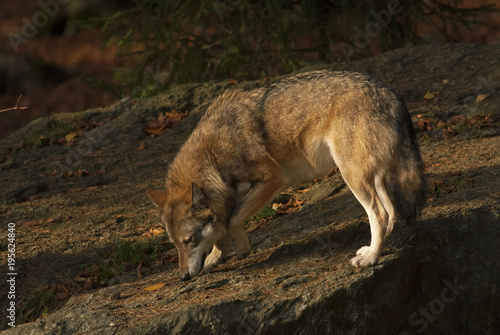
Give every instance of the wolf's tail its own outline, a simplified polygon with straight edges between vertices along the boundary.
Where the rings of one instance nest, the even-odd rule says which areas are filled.
[[[424,175],[424,167],[417,142],[415,132],[408,114],[408,119],[406,119],[402,128],[401,139],[399,147],[396,156],[396,163],[392,172],[391,188],[394,198],[394,204],[396,212],[404,219],[408,222],[414,221],[420,213],[426,202],[426,183]]]

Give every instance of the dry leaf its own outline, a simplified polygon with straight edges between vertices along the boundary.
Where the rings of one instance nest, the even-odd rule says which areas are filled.
[[[254,221],[253,221],[251,222],[250,222],[248,226],[245,230],[249,233],[256,231],[259,227],[259,223]]]
[[[476,101],[478,103],[482,101],[490,96],[489,94],[481,94],[477,96]]]
[[[169,129],[176,127],[178,122],[187,115],[187,111],[184,113],[180,113],[173,109],[171,112],[160,113],[156,120],[150,121],[144,128],[145,132],[152,137],[159,135]]]
[[[57,216],[59,217],[52,217],[46,220],[46,223],[54,223],[63,221],[63,217],[61,216]]]
[[[32,227],[37,225],[43,223],[43,220],[29,220],[31,221],[26,221],[22,226],[26,228],[28,227]]]
[[[77,133],[76,135],[76,132],[72,132],[68,134],[65,137],[66,142],[69,142],[76,137]]]
[[[137,148],[140,150],[144,150],[147,146],[144,140],[142,142],[141,140],[140,146]]]
[[[158,283],[148,287],[144,288],[145,291],[153,291],[163,288],[166,284],[166,282],[160,282],[162,283]]]
[[[162,228],[156,227],[158,228],[152,228],[150,231],[150,232],[153,236],[158,235],[160,235],[164,233],[166,231]]]
[[[500,192],[495,192],[497,193],[490,193],[489,195],[493,197],[493,198],[500,199]]]
[[[436,189],[444,185],[445,183],[444,181],[440,180],[433,180],[431,186],[432,189]]]
[[[146,133],[148,133],[150,135],[157,135],[162,133],[163,132],[163,128],[162,127],[159,127],[155,128],[145,128]]]
[[[423,98],[426,100],[430,100],[435,98],[435,94],[432,93],[428,91],[427,92],[424,96]]]

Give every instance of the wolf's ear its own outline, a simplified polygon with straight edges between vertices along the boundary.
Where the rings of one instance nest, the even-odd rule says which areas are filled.
[[[167,200],[167,192],[162,190],[155,190],[149,189],[151,190],[146,190],[146,193],[150,199],[155,205],[161,209],[163,208]]]
[[[207,207],[208,205],[208,200],[203,192],[200,188],[199,186],[194,183],[192,183],[190,192],[188,191],[189,200],[191,203],[193,208],[197,209],[201,209]]]

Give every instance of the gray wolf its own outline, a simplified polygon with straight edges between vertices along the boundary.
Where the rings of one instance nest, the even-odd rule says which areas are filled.
[[[228,256],[229,246],[234,238],[237,257],[241,259],[251,252],[250,242],[244,230],[245,221],[260,210],[286,185],[299,183],[326,175],[336,164],[349,188],[367,212],[371,231],[371,244],[358,250],[351,262],[355,267],[366,267],[377,263],[385,242],[390,234],[397,214],[408,221],[416,218],[424,203],[425,184],[422,161],[409,113],[403,101],[393,90],[363,74],[323,70],[303,73],[283,78],[266,87],[250,91],[230,90],[218,97],[208,109],[169,167],[166,180],[166,190],[147,190],[148,197],[158,206],[169,237],[179,251],[180,279],[187,280],[201,273],[207,273]]]

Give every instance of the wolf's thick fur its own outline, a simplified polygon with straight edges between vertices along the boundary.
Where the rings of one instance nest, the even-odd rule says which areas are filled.
[[[229,244],[234,237],[237,257],[244,257],[250,253],[250,242],[243,229],[245,221],[268,203],[282,187],[326,175],[336,164],[346,183],[368,214],[372,237],[370,246],[362,247],[351,261],[355,267],[376,265],[386,239],[392,230],[396,212],[408,220],[414,219],[423,206],[425,186],[422,161],[409,114],[403,101],[388,87],[360,73],[334,72],[325,70],[298,74],[275,82],[268,87],[250,91],[230,90],[218,97],[209,108],[171,165],[167,174],[166,191],[148,191],[149,196],[159,207],[169,236],[179,251],[181,279],[188,279],[202,272],[208,272],[228,254]],[[389,196],[387,186],[395,199],[395,207]]]

